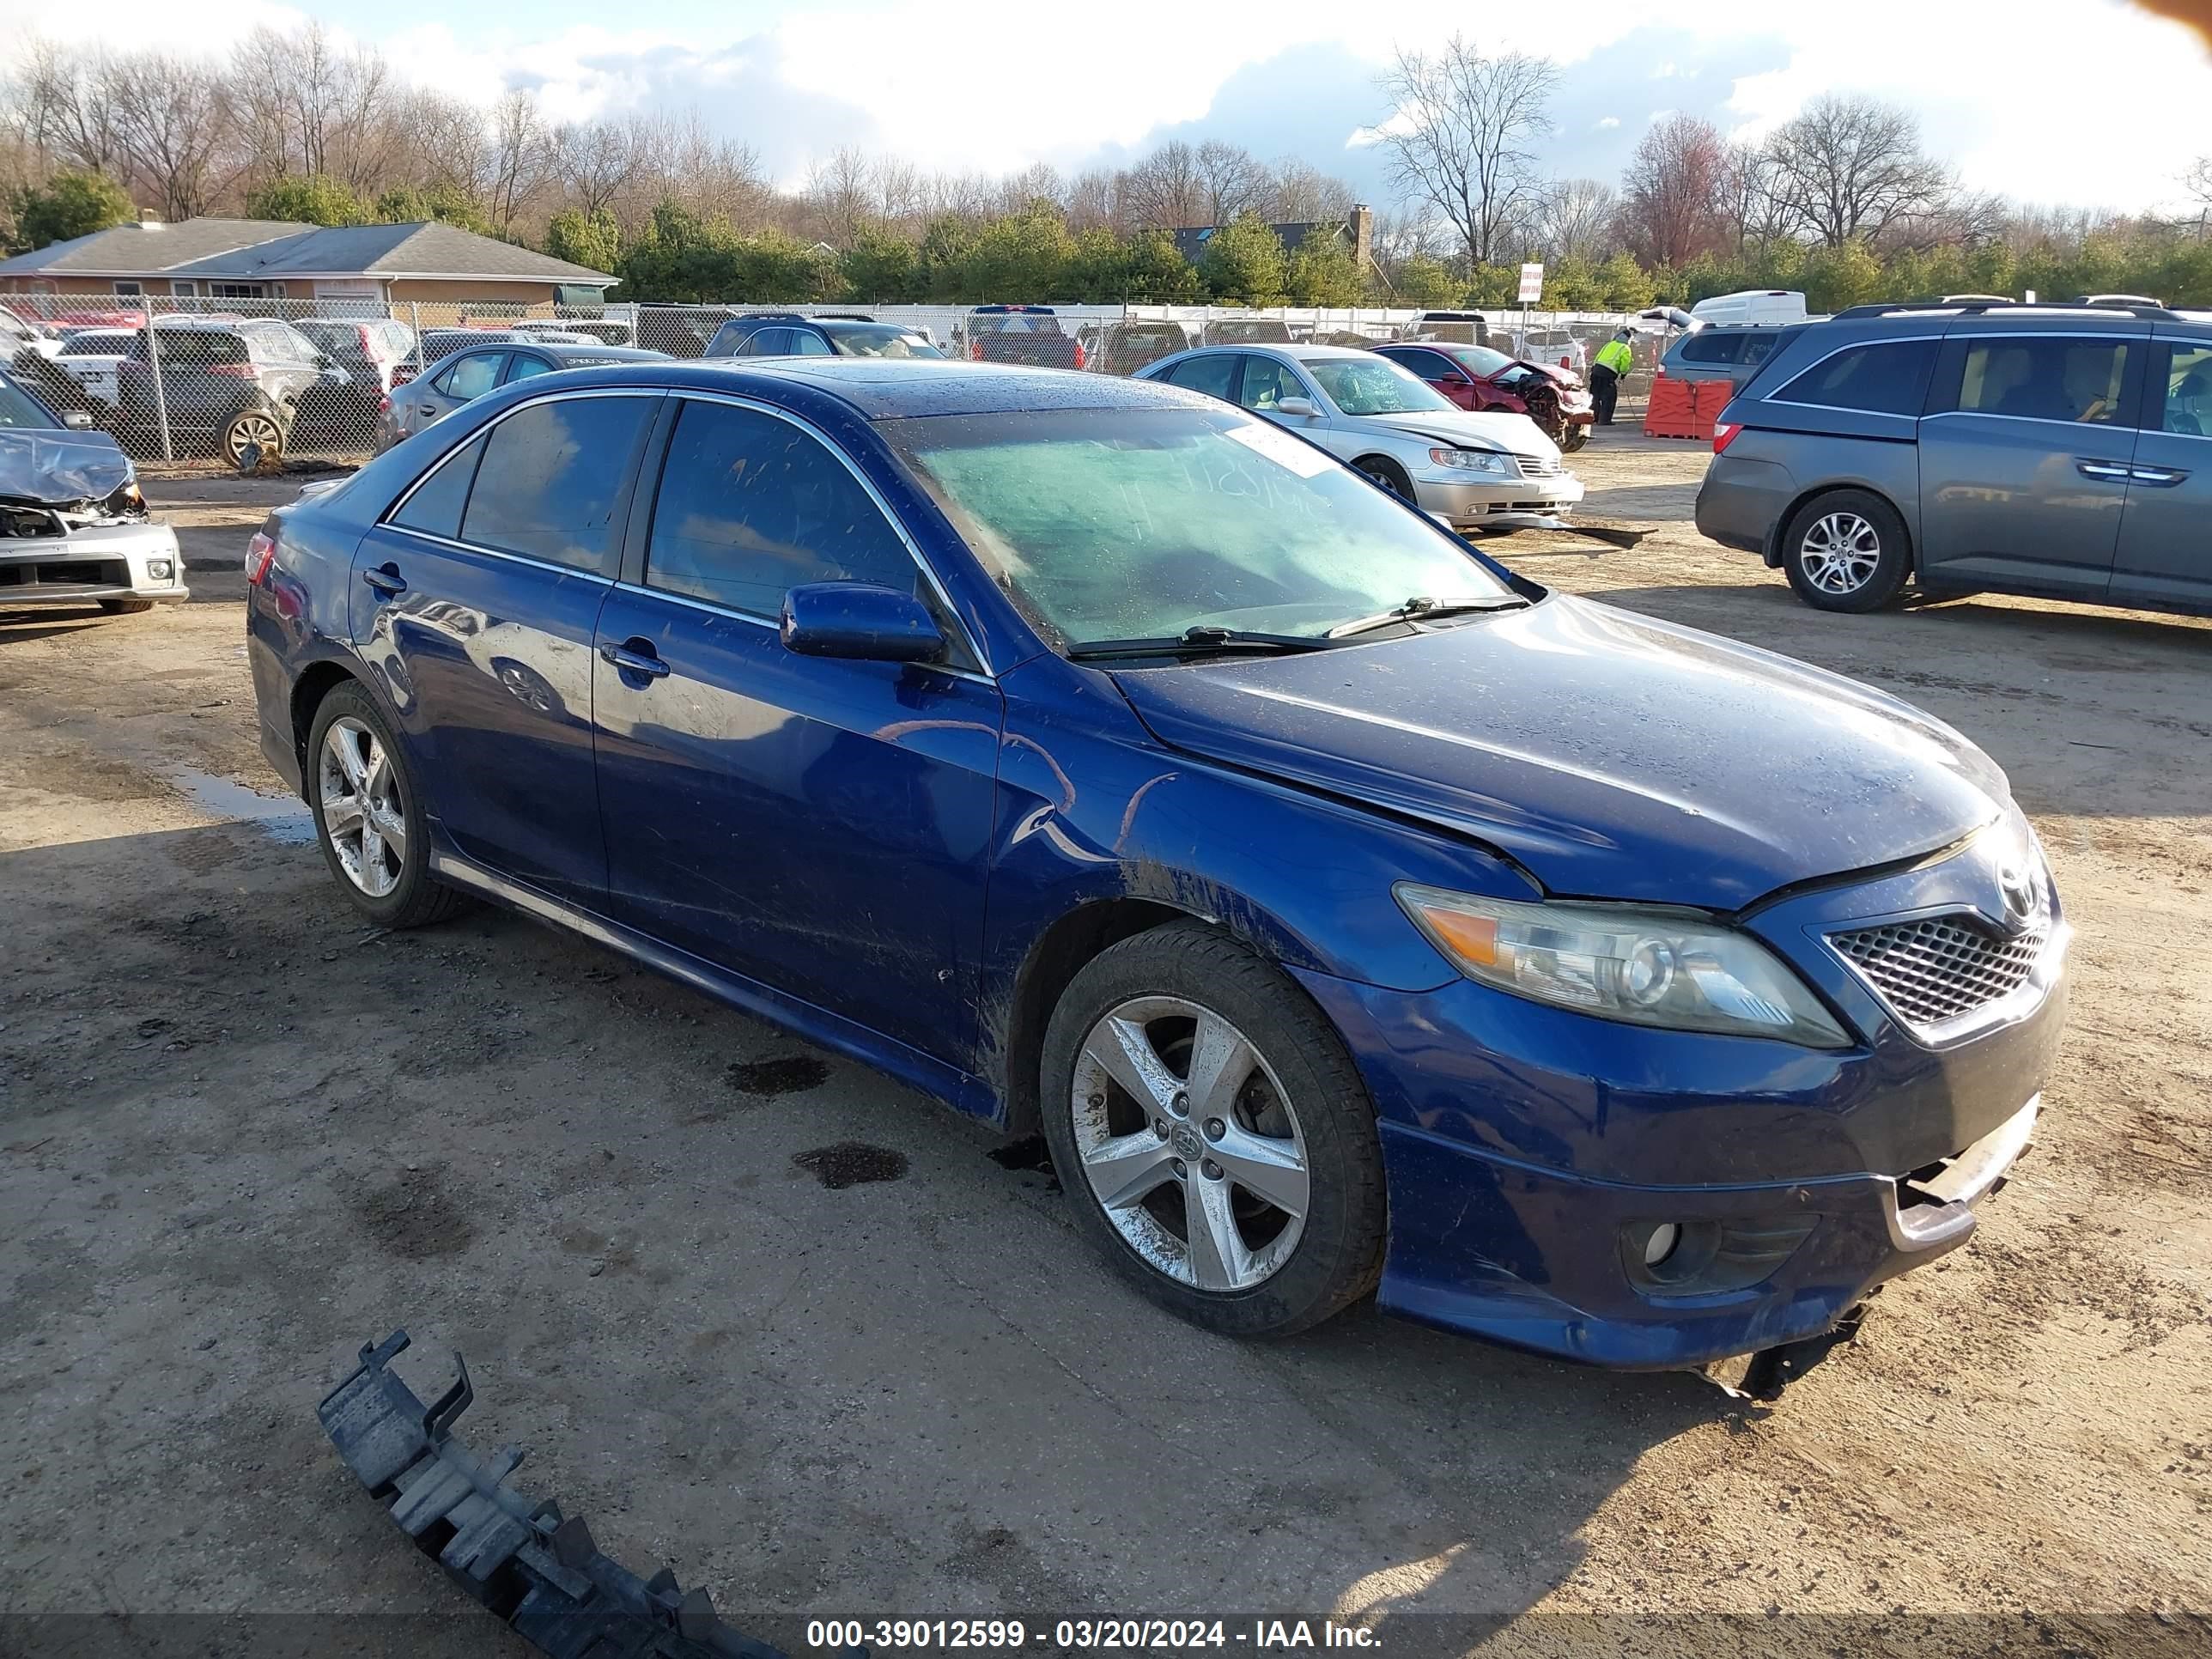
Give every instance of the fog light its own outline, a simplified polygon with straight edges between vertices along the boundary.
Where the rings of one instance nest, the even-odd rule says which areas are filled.
[[[1644,1262],[1648,1267],[1656,1267],[1665,1262],[1674,1253],[1680,1241],[1681,1231],[1678,1224],[1664,1223],[1653,1227],[1646,1237],[1642,1250]]]
[[[156,580],[167,580],[173,577],[173,561],[165,560],[149,560],[146,565],[149,579]]]

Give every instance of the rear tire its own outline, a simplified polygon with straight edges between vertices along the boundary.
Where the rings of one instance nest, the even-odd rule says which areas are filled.
[[[1043,1129],[1079,1227],[1121,1276],[1152,1301],[1206,1329],[1241,1337],[1285,1335],[1324,1321],[1371,1291],[1381,1274],[1388,1204],[1374,1109],[1362,1079],[1336,1034],[1282,970],[1202,923],[1179,921],[1130,938],[1098,954],[1072,981],[1048,1024],[1041,1068]]]
[[[103,611],[112,615],[133,615],[145,613],[154,609],[155,602],[150,599],[106,599],[99,602]]]
[[[1383,489],[1410,504],[1415,501],[1414,489],[1410,477],[1397,463],[1386,457],[1369,456],[1354,462],[1356,469]]]
[[[442,921],[463,906],[463,896],[436,880],[428,869],[429,838],[422,796],[407,756],[371,697],[351,682],[335,686],[317,706],[302,768],[304,787],[325,861],[354,907],[378,926],[399,930]]]
[[[1586,447],[1589,441],[1590,427],[1587,425],[1571,425],[1566,428],[1559,445],[1563,453],[1573,453]]]
[[[1797,597],[1814,608],[1842,613],[1867,613],[1893,605],[1904,589],[1911,571],[1910,544],[1903,520],[1888,502],[1868,491],[1842,489],[1820,495],[1802,507],[1784,529],[1781,563]]]

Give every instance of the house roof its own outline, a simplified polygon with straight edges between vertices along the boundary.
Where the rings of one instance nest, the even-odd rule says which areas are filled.
[[[289,222],[201,218],[155,228],[126,224],[0,262],[0,274],[151,275],[253,282],[291,277],[357,276],[532,281],[605,287],[617,280],[610,275],[439,222],[320,228]]]
[[[1279,223],[1269,226],[1281,241],[1286,253],[1294,254],[1309,236],[1316,233],[1343,236],[1346,228],[1339,221]],[[1186,261],[1194,265],[1202,259],[1206,244],[1219,228],[1211,226],[1176,228],[1170,233],[1177,250]]]

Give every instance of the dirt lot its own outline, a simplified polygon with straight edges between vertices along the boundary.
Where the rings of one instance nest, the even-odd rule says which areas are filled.
[[[2006,765],[2049,848],[2079,935],[2073,1020],[2043,1137],[1967,1250],[1881,1294],[1862,1337],[1765,1411],[1687,1376],[1612,1376],[1512,1356],[1357,1311],[1295,1342],[1245,1347],[1194,1333],[1121,1291],[1088,1256],[1048,1179],[993,1163],[991,1137],[892,1085],[572,939],[485,910],[416,935],[376,935],[355,921],[254,750],[235,562],[265,484],[157,484],[193,561],[194,603],[139,618],[0,617],[0,1651],[53,1652],[88,1626],[24,1624],[35,1613],[210,1614],[225,1655],[272,1631],[323,1640],[334,1613],[382,1615],[404,1652],[520,1652],[415,1556],[337,1465],[311,1413],[360,1342],[406,1323],[418,1391],[442,1386],[449,1347],[467,1351],[481,1397],[462,1432],[532,1449],[521,1485],[587,1516],[611,1554],[707,1584],[744,1628],[799,1649],[808,1616],[1270,1615],[1367,1622],[1392,1653],[2201,1651],[2212,1631],[2212,628],[2200,623],[1992,599],[1841,619],[1801,608],[1776,575],[1698,539],[1686,521],[1702,453],[1611,434],[1580,458],[1592,516],[1655,526],[1632,553],[1519,541],[1508,557],[1570,590],[1773,647],[1901,692],[1973,736]],[[902,1154],[903,1179],[830,1190],[793,1158],[849,1139]]]

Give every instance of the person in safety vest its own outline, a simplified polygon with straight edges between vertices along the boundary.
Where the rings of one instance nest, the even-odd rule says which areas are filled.
[[[1601,425],[1612,423],[1620,382],[1629,372],[1632,362],[1632,331],[1625,326],[1595,354],[1591,370],[1591,387],[1595,422]]]

